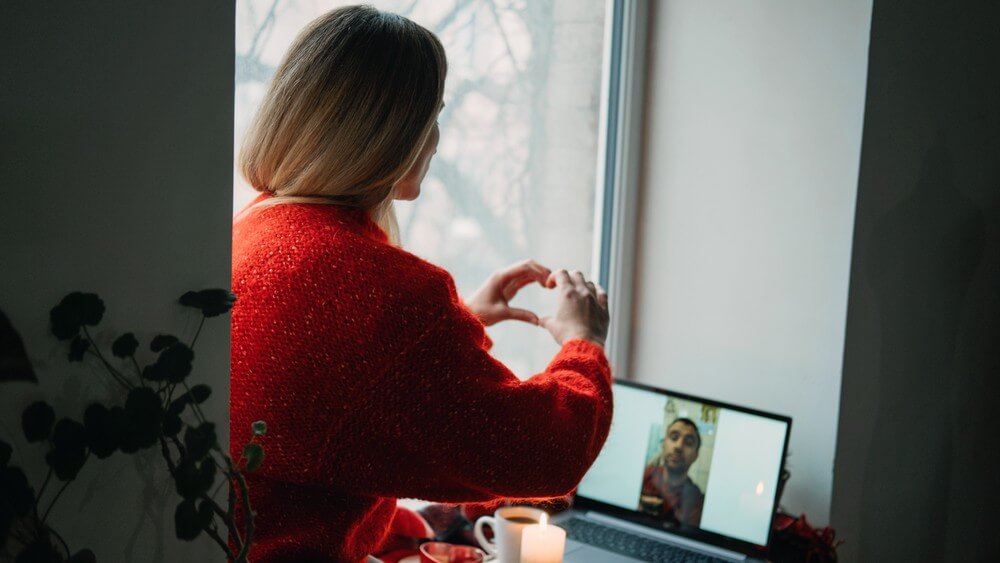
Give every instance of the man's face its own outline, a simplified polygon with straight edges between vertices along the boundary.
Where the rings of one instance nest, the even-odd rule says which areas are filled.
[[[666,435],[662,444],[662,451],[664,462],[671,473],[680,474],[686,474],[689,467],[698,458],[699,438],[694,428],[684,422],[676,421],[668,427]]]

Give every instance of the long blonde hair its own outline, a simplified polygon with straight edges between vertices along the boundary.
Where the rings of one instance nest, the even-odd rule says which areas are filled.
[[[344,205],[366,209],[394,243],[399,245],[399,230],[393,206],[393,186],[416,161],[441,109],[447,65],[443,46],[432,32],[401,16],[380,11],[368,6],[350,6],[330,11],[312,22],[296,39],[274,75],[266,95],[244,139],[238,160],[242,175],[256,190],[274,194],[266,203],[302,201]]]

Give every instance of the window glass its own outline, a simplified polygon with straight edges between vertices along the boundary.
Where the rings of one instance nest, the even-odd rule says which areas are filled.
[[[578,269],[589,275],[594,251],[594,207],[605,15],[605,0],[387,0],[368,3],[410,18],[438,34],[450,59],[444,109],[440,117],[441,142],[416,202],[396,202],[404,248],[451,271],[463,296],[469,296],[494,270],[530,257],[551,268]],[[292,40],[310,20],[330,9],[353,3],[312,0],[241,0],[237,5],[237,39],[235,141],[236,148],[262,98],[270,78]],[[559,348],[545,330],[512,321],[490,327],[494,355],[523,378],[543,369]],[[554,313],[554,294],[530,285],[511,303],[544,315]],[[256,195],[234,172],[234,213]]]

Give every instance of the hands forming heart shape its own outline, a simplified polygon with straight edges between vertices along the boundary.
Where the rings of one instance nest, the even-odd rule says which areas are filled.
[[[517,320],[542,327],[548,330],[560,345],[574,339],[583,339],[604,346],[609,322],[608,300],[606,291],[593,282],[587,281],[580,271],[558,270],[554,272],[533,260],[526,260],[497,271],[464,303],[487,327],[505,320]],[[545,288],[559,291],[559,301],[556,312],[552,316],[541,317],[529,310],[510,306],[510,302],[522,288],[532,283],[537,283]]]

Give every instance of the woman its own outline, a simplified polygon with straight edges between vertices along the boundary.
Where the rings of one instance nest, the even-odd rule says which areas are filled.
[[[392,200],[416,198],[439,137],[436,119],[442,105],[446,63],[442,46],[432,33],[404,18],[362,6],[335,10],[317,19],[297,39],[279,68],[239,156],[242,173],[261,194],[234,223],[233,288],[239,299],[232,316],[231,445],[237,458],[255,419],[267,420],[266,461],[249,478],[256,525],[253,561],[359,561],[380,548],[400,496],[448,502],[482,502],[562,496],[572,490],[596,456],[608,433],[612,407],[610,369],[602,349],[608,322],[607,295],[577,272],[551,271],[530,260],[497,273],[464,304],[449,273],[399,249]],[[491,356],[484,326],[510,319],[541,325],[563,346],[544,372],[523,383]],[[517,290],[535,281],[560,293],[557,314],[544,319],[506,304]]]

